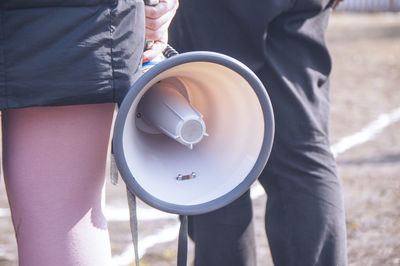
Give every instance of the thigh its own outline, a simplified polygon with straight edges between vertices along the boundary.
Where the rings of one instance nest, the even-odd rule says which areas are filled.
[[[105,165],[114,108],[114,104],[104,104],[52,107],[36,107],[3,111],[3,157],[5,181],[18,243],[20,265],[29,260],[34,260],[41,265],[52,262],[56,265],[79,265],[78,260],[89,260],[87,245],[103,254],[110,254],[105,220],[101,207],[105,173]]]

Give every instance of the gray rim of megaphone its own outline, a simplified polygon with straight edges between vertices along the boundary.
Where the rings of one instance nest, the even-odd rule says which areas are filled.
[[[218,209],[227,205],[245,193],[257,179],[263,170],[271,152],[274,135],[274,118],[272,106],[269,97],[265,88],[258,78],[247,66],[235,59],[225,55],[213,52],[198,51],[196,52],[189,52],[176,55],[155,65],[139,78],[130,89],[121,104],[115,123],[113,139],[113,151],[118,169],[129,190],[149,205],[163,211],[183,215],[196,215],[206,213]],[[142,89],[155,77],[161,73],[175,66],[191,62],[209,62],[219,64],[229,68],[242,76],[253,88],[260,102],[264,116],[264,137],[259,156],[254,166],[245,179],[231,191],[224,195],[208,202],[195,205],[179,205],[166,202],[155,197],[142,188],[136,181],[129,169],[123,150],[123,135],[125,120],[133,102]]]

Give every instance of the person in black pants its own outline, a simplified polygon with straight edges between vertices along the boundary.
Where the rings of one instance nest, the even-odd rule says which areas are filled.
[[[268,196],[266,209],[265,224],[274,265],[347,265],[345,216],[341,184],[337,173],[335,160],[330,150],[328,129],[329,121],[329,76],[331,69],[331,60],[325,41],[325,33],[334,0],[280,0],[260,1],[218,0],[185,0],[180,2],[180,6],[169,30],[169,43],[180,52],[199,50],[213,51],[229,55],[241,61],[253,70],[265,85],[272,102],[275,114],[276,128],[274,144],[270,159],[259,179]],[[235,202],[219,210],[202,215],[189,217],[189,233],[195,243],[195,266],[256,265],[256,251],[250,194],[246,193]]]

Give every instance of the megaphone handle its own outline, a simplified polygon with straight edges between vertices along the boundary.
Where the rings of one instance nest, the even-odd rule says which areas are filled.
[[[188,242],[187,244],[188,232],[188,217],[185,215],[180,215],[180,221],[181,223],[179,233],[178,246],[177,265],[178,266],[186,266],[187,264],[187,248]]]
[[[135,260],[135,266],[139,266],[139,262],[138,241],[138,226],[136,202],[136,198],[135,195],[127,188],[127,194],[128,202],[130,217],[130,226],[134,250]]]
[[[163,54],[165,58],[169,58],[171,57],[180,54],[169,44],[168,43],[165,49],[164,48]]]

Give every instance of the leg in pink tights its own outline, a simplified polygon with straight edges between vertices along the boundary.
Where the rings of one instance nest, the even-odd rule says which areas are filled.
[[[3,111],[4,174],[18,245],[19,261],[20,266],[65,266],[76,266],[87,265],[94,266],[111,265],[110,247],[106,221],[102,211],[102,198],[105,180],[105,164],[114,107],[114,103],[86,105],[53,107],[36,107]]]

